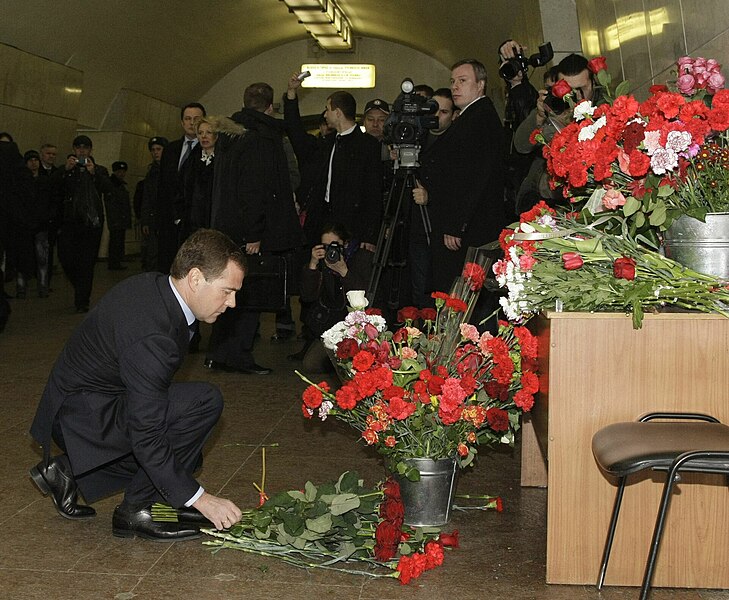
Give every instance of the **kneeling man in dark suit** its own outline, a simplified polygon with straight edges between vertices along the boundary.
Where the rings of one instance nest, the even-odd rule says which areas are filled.
[[[43,494],[50,494],[60,515],[71,520],[94,517],[95,509],[77,503],[79,490],[88,503],[124,489],[124,500],[114,511],[112,526],[113,535],[173,541],[198,537],[200,525],[212,525],[221,530],[237,522],[242,512],[232,501],[206,493],[192,475],[201,463],[203,446],[220,416],[224,404],[219,388],[204,382],[172,382],[187,353],[189,340],[199,320],[212,324],[226,309],[235,306],[235,294],[241,287],[245,270],[245,258],[236,245],[221,232],[203,229],[192,235],[178,251],[169,276],[158,273],[146,273],[123,280],[102,298],[71,336],[53,368],[31,428],[31,434],[44,448],[44,460],[30,470],[31,477]],[[165,503],[174,506],[172,522],[155,520],[152,503]],[[51,439],[65,452],[50,458]]]

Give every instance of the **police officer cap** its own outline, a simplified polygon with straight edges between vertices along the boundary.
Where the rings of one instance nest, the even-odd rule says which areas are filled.
[[[91,148],[92,146],[92,141],[88,136],[84,135],[78,135],[73,141],[73,147],[79,147],[83,146]]]
[[[383,100],[379,99],[373,99],[368,102],[365,106],[364,113],[365,114],[371,110],[378,109],[389,115],[390,111],[388,103]]]
[[[148,148],[151,152],[152,145],[159,145],[165,148],[168,143],[167,138],[160,136],[156,136],[151,138],[148,142]]]
[[[126,162],[122,161],[117,161],[112,164],[112,171],[116,171],[121,169],[124,170],[128,170],[128,165]]]

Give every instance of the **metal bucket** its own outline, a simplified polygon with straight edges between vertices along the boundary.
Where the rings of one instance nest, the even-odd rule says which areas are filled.
[[[455,457],[435,460],[424,458],[417,458],[405,459],[405,463],[418,469],[420,473],[420,480],[413,482],[404,477],[397,477],[404,506],[406,524],[419,527],[428,526],[438,527],[447,524],[450,519],[452,506],[455,493],[458,467]]]
[[[665,233],[664,240],[664,250],[666,256],[691,269],[698,272],[716,276],[729,281],[729,212],[707,214],[705,223],[691,217],[683,216],[676,220]]]

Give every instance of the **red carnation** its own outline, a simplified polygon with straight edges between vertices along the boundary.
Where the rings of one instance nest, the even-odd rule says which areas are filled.
[[[383,485],[383,492],[386,497],[396,498],[400,498],[400,490],[399,483],[391,477],[387,478]]]
[[[397,322],[402,323],[408,321],[413,321],[417,319],[419,315],[419,311],[416,307],[412,306],[407,306],[399,310],[397,314]]]
[[[563,261],[565,270],[576,270],[582,267],[584,263],[584,261],[578,252],[567,252],[562,254],[562,261]]]
[[[322,392],[314,385],[309,385],[306,389],[303,394],[303,399],[304,403],[308,408],[312,409],[316,409],[322,404],[323,398]]]
[[[521,377],[521,383],[522,389],[531,394],[536,393],[539,389],[539,383],[538,376],[534,373],[525,370]]]
[[[336,403],[342,410],[349,410],[353,409],[360,398],[356,388],[352,385],[348,384],[341,387],[335,394]]]
[[[613,270],[615,278],[625,279],[631,281],[635,279],[636,271],[636,261],[631,258],[623,256],[615,260],[613,264]]]
[[[459,298],[449,297],[446,301],[446,306],[456,313],[461,312],[465,312],[468,308],[467,304]]]
[[[566,80],[563,79],[558,81],[551,87],[551,91],[554,96],[561,99],[572,92],[572,88]]]
[[[634,150],[629,155],[629,166],[628,173],[633,177],[639,178],[645,176],[650,166],[650,158],[646,155],[638,150]]]
[[[374,362],[374,355],[367,351],[361,350],[354,356],[353,360],[352,365],[355,370],[361,372],[367,371],[371,367]]]
[[[443,563],[444,553],[442,544],[438,541],[430,540],[432,541],[427,542],[424,549],[427,562],[426,569],[431,569],[441,565]]]
[[[532,408],[534,403],[534,399],[533,395],[526,391],[522,389],[517,392],[514,396],[514,402],[516,406],[520,408],[525,412],[529,412]]]
[[[365,314],[369,315],[373,315],[382,316],[382,310],[378,308],[372,307],[365,309]]]
[[[485,273],[483,268],[476,263],[470,262],[466,262],[463,269],[462,276],[469,281],[469,286],[472,291],[480,290],[484,283],[485,279]]]
[[[336,357],[342,360],[346,360],[350,359],[357,353],[358,349],[358,345],[356,340],[351,338],[346,338],[337,344]]]
[[[505,431],[509,429],[509,417],[507,412],[499,408],[493,407],[486,410],[486,416],[490,426],[495,431]]]
[[[425,321],[433,321],[437,318],[437,313],[435,309],[427,307],[420,310],[419,313],[419,318]]]
[[[389,416],[396,420],[402,420],[406,419],[415,412],[416,406],[414,403],[408,402],[399,397],[391,398],[387,412]]]
[[[667,86],[664,84],[657,84],[649,87],[649,94],[654,95],[661,92],[665,92],[669,91]]]
[[[592,73],[596,74],[603,70],[607,70],[607,62],[606,57],[600,56],[592,59],[588,62],[588,68]]]
[[[538,339],[525,327],[522,326],[514,328],[514,332],[519,342],[521,353],[525,357],[531,359],[537,358],[538,350]]]
[[[431,297],[436,300],[436,305],[437,307],[440,300],[440,305],[441,307],[448,298],[449,298],[448,294],[438,291],[436,291],[431,293]]]

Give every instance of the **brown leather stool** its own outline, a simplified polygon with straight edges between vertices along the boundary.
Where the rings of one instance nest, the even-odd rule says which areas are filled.
[[[603,428],[593,436],[592,449],[596,462],[605,473],[618,478],[618,487],[606,541],[597,586],[599,590],[603,586],[626,482],[629,475],[647,469],[667,472],[640,594],[640,600],[648,599],[656,559],[674,486],[680,479],[680,472],[718,473],[729,475],[729,426],[724,425],[712,416],[696,413],[649,413],[635,422],[625,422],[612,424]]]

